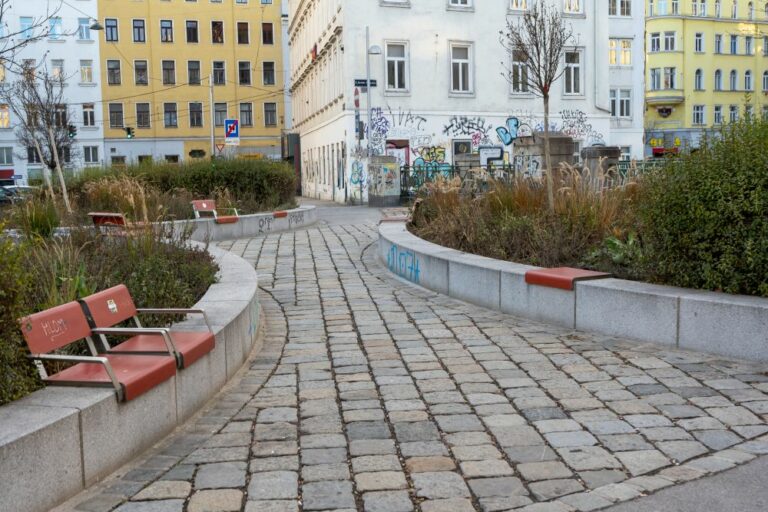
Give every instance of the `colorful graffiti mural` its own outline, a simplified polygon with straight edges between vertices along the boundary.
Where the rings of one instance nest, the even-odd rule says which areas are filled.
[[[412,150],[416,157],[413,163],[413,169],[433,171],[448,171],[451,169],[451,165],[445,161],[446,159],[446,148],[441,146],[429,146],[425,147],[420,147]]]

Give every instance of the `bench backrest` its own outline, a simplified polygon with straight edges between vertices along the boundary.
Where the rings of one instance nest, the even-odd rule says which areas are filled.
[[[97,226],[107,226],[111,225],[122,226],[126,226],[127,222],[125,217],[122,213],[100,212],[92,212],[88,214],[91,218],[94,225]]]
[[[125,285],[121,284],[86,297],[80,301],[85,306],[88,316],[94,327],[111,327],[137,315],[137,310],[129,291]]]
[[[91,329],[81,307],[77,302],[73,301],[47,310],[24,317],[19,320],[23,336],[33,354],[42,354],[50,352],[85,338],[91,336]]]
[[[202,216],[200,215],[211,217],[211,216],[215,217],[217,216],[216,203],[214,200],[196,200],[191,202],[194,211],[197,217]]]

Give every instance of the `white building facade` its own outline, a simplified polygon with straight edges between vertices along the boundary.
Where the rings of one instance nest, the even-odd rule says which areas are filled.
[[[77,135],[71,152],[62,163],[65,168],[72,169],[102,165],[104,156],[104,139],[101,99],[98,33],[89,28],[98,19],[97,0],[78,0],[72,4],[45,0],[13,1],[3,15],[1,47],[10,47],[16,43],[15,38],[23,38],[30,34],[46,33],[47,36],[24,47],[13,57],[17,64],[32,60],[40,73],[65,77],[64,99],[67,113],[66,123],[76,126]],[[16,133],[19,123],[8,105],[0,104],[0,178],[9,174],[22,177],[14,180],[19,184],[26,183],[29,176],[39,176],[42,168],[35,152],[19,144],[16,139]],[[11,83],[21,79],[19,65],[8,65],[3,67],[2,82]],[[41,26],[39,21],[51,12],[53,16]]]
[[[518,82],[507,80],[516,64],[499,43],[499,32],[505,29],[505,19],[519,17],[529,5],[525,0],[289,0],[289,35],[293,107],[293,132],[300,133],[303,195],[342,202],[366,200],[368,153],[395,156],[400,164],[437,169],[455,162],[457,155],[491,147],[501,152],[505,161],[515,163],[514,137],[543,129],[543,103]],[[551,91],[550,128],[571,135],[580,147],[598,143],[623,146],[632,157],[642,157],[642,90],[643,59],[642,36],[635,40],[630,63],[620,69],[610,64],[609,0],[548,0],[556,3],[576,36],[563,61],[565,73]],[[357,140],[355,118],[368,123],[366,94],[360,90],[359,109],[355,107],[355,81],[366,79],[366,25],[370,31],[370,46],[381,48],[381,55],[371,55],[371,78],[378,83],[371,90],[371,116],[367,139]],[[618,118],[609,94],[614,86],[620,89],[631,83],[630,121]],[[642,8],[631,14],[642,21]]]

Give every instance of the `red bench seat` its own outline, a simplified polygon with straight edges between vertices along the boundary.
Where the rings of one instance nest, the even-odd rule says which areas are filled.
[[[549,287],[566,290],[573,290],[575,282],[579,281],[606,278],[611,277],[611,274],[575,268],[565,267],[560,267],[556,268],[549,268],[527,271],[525,275],[525,280],[527,284]]]
[[[175,346],[182,359],[181,368],[188,367],[215,348],[215,339],[214,334],[207,332],[170,331]],[[126,353],[167,354],[168,350],[161,335],[153,334],[138,334],[112,347],[111,353]]]

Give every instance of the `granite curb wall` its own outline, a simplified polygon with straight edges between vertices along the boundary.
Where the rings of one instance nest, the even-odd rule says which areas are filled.
[[[768,299],[650,284],[611,278],[576,283],[573,291],[530,285],[525,282],[525,272],[536,267],[478,256],[451,249],[425,241],[407,231],[405,222],[382,222],[379,228],[378,254],[381,260],[391,272],[404,279],[431,290],[478,305],[514,315],[575,329],[759,362],[768,362]]]
[[[159,441],[188,419],[222,388],[238,370],[261,339],[259,335],[260,316],[257,275],[254,268],[241,258],[217,248],[208,247],[220,267],[219,278],[195,306],[206,310],[216,337],[216,348],[190,367],[177,372],[176,376],[130,402],[118,403],[113,390],[103,388],[73,387],[48,387],[0,408],[0,510],[40,512],[48,510],[108,475]],[[202,319],[192,317],[173,326],[179,330],[205,328]]]
[[[241,238],[249,238],[264,234],[285,231],[307,227],[316,223],[318,219],[317,208],[313,205],[309,205],[289,210],[239,216],[238,222],[229,224],[216,224],[213,218],[208,218],[174,221],[175,226],[192,229],[191,239],[202,242],[229,240]]]

